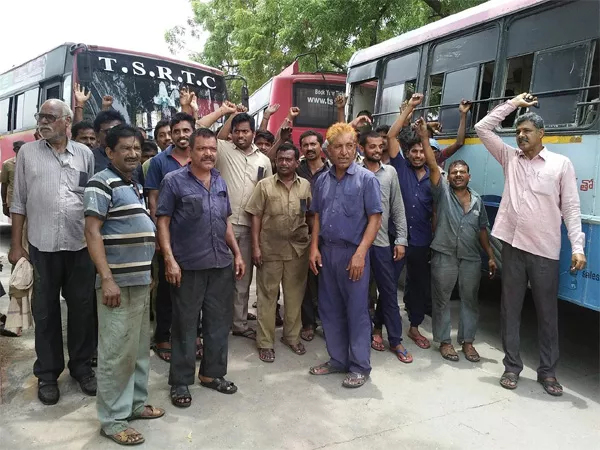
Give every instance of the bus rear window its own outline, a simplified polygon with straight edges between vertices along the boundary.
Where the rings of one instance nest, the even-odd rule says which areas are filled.
[[[300,108],[300,114],[295,120],[295,125],[303,127],[322,128],[326,128],[336,122],[337,118],[337,111],[334,103],[336,96],[345,92],[345,85],[339,85],[316,84],[300,83],[295,83],[293,90],[294,105]]]

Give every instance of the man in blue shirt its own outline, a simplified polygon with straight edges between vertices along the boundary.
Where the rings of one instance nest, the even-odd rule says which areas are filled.
[[[194,381],[196,353],[195,340],[197,330],[198,316],[202,311],[202,324],[204,340],[204,350],[199,372],[201,385],[225,394],[234,394],[238,389],[232,382],[225,380],[227,368],[228,337],[232,319],[232,302],[234,282],[233,272],[238,280],[244,276],[245,266],[229,218],[231,211],[227,186],[215,167],[217,156],[217,138],[210,129],[200,128],[190,136],[191,164],[167,175],[161,185],[156,213],[158,220],[159,241],[165,261],[167,281],[171,284],[171,295],[173,302],[172,341],[172,356],[169,377],[171,388],[171,402],[178,407],[190,407],[192,399],[188,388]]]
[[[151,216],[156,223],[156,211],[160,185],[166,175],[187,165],[190,159],[189,139],[194,130],[195,122],[193,116],[183,113],[177,113],[172,119],[170,124],[173,144],[150,160],[150,166],[145,181],[145,188],[148,194],[148,203]],[[172,317],[172,307],[170,293],[170,287],[166,280],[164,259],[160,253],[160,247],[158,247],[158,282],[156,298],[156,325],[152,347],[158,356],[165,361],[169,362],[171,357],[170,333]]]
[[[390,159],[390,164],[397,170],[405,207],[408,230],[408,247],[406,253],[407,281],[404,299],[409,315],[410,326],[407,336],[411,339],[421,348],[426,349],[430,347],[430,341],[419,332],[419,327],[423,321],[426,312],[431,312],[431,277],[429,263],[430,246],[432,239],[432,221],[433,203],[430,180],[430,172],[427,166],[421,140],[412,133],[406,143],[407,153],[406,160],[400,153],[400,145],[397,138],[414,109],[422,102],[423,94],[414,94],[405,108],[391,127],[388,133],[388,148]]]
[[[97,269],[96,286],[99,332],[97,382],[97,409],[103,435],[120,444],[139,444],[145,440],[141,434],[129,426],[128,419],[139,418],[152,419],[164,416],[164,410],[145,404],[148,394],[149,357],[148,353],[149,337],[150,267],[155,247],[155,226],[146,211],[141,188],[132,178],[140,159],[143,138],[138,130],[126,125],[117,125],[108,134],[106,141],[107,156],[111,162],[108,167],[95,175],[87,185],[84,195],[85,235],[91,257]]]
[[[321,318],[330,360],[323,364],[310,368],[310,374],[317,375],[348,372],[342,386],[350,388],[357,388],[365,384],[371,371],[370,360],[371,322],[368,307],[368,293],[370,266],[369,250],[381,225],[381,215],[382,211],[380,185],[374,174],[354,162],[356,155],[356,133],[350,124],[338,123],[329,128],[327,135],[329,153],[333,166],[319,177],[313,186],[313,200],[310,210],[315,213],[309,262],[311,270],[317,275],[321,273],[319,283],[319,314]]]

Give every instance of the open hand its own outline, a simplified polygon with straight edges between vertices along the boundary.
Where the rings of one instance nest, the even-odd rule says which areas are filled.
[[[264,112],[264,117],[268,119],[269,118],[280,109],[280,104],[272,104],[267,107]]]
[[[346,269],[349,273],[349,278],[353,281],[358,281],[363,275],[365,264],[365,255],[361,254],[357,252],[352,257]]]
[[[170,257],[171,258],[165,258],[165,277],[167,282],[177,287],[180,287],[182,275],[180,267],[174,258]]]
[[[91,95],[91,91],[89,89],[86,95],[85,90],[86,89],[79,84],[80,83],[75,83],[74,86],[74,94],[77,106],[82,106],[89,100]]]

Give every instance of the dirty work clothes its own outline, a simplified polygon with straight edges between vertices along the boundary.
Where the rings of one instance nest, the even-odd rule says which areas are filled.
[[[173,305],[172,338],[172,353],[169,376],[169,386],[193,385],[195,381],[197,323],[200,312],[202,313],[202,322],[204,350],[199,372],[203,376],[213,378],[224,377],[227,372],[228,344],[229,331],[232,318],[233,268],[231,265],[227,267],[201,270],[182,270],[181,287],[171,286]]]
[[[429,246],[423,247],[409,245],[406,249],[406,284],[404,296],[404,300],[408,313],[411,327],[418,327],[423,321],[426,313],[430,315],[432,310],[431,289],[430,252]]]
[[[356,372],[368,375],[371,370],[370,362],[371,322],[368,307],[368,295],[370,264],[369,253],[366,257],[363,276],[356,282],[350,280],[346,268],[356,250],[356,245],[320,245],[323,266],[319,271],[319,311],[331,364],[336,368],[346,371]]]
[[[452,292],[458,280],[461,303],[460,308],[460,315],[457,340],[459,344],[465,343],[473,343],[478,325],[479,312],[478,293],[481,276],[481,260],[473,261],[452,256],[436,251],[432,251],[431,266],[431,286],[433,309],[433,333],[434,341],[441,343],[451,343],[451,325],[450,300]]]
[[[42,252],[30,243],[29,248],[30,259],[34,269],[34,285],[32,310],[35,326],[35,347],[37,359],[33,368],[34,375],[41,381],[55,382],[64,369],[63,340],[60,299],[61,290],[66,302],[68,310],[67,341],[69,356],[68,368],[72,377],[79,379],[92,375],[91,360],[94,350],[93,299],[90,294],[94,285],[95,269],[88,252],[87,248],[76,251]]]
[[[149,315],[150,285],[121,287],[121,301],[120,306],[113,308],[105,306],[102,301],[102,289],[96,289],[99,329],[97,383],[97,414],[103,430],[108,436],[120,433],[129,427],[127,417],[142,414],[148,395],[149,355],[150,332]]]
[[[376,328],[380,328],[385,323],[390,347],[395,347],[402,342],[402,325],[397,296],[398,281],[396,265],[393,259],[393,247],[388,246],[386,247],[372,246],[370,250],[370,259],[372,271],[379,293],[379,297],[375,314],[375,322]]]
[[[274,348],[275,316],[280,283],[283,287],[284,316],[283,336],[288,343],[294,345],[298,343],[301,329],[301,309],[306,285],[308,261],[308,251],[299,257],[284,261],[264,261],[261,267],[257,268],[257,348]]]
[[[520,356],[520,331],[521,313],[527,287],[529,281],[535,306],[538,324],[538,337],[540,353],[540,363],[537,370],[538,376],[545,378],[554,377],[559,355],[558,330],[558,293],[559,261],[540,256],[515,248],[506,242],[502,242],[502,260],[503,264],[501,306],[501,320],[502,342],[505,355],[503,362],[506,371],[518,374],[523,370],[523,363]]]

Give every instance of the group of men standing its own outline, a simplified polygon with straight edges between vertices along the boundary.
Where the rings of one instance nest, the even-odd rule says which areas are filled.
[[[477,300],[481,266],[480,247],[488,254],[490,275],[495,274],[496,262],[489,242],[487,216],[481,199],[468,185],[470,177],[467,163],[460,160],[451,163],[445,180],[438,165],[459,148],[434,153],[428,125],[420,118],[413,126],[409,119],[423,97],[415,93],[389,130],[357,133],[356,124],[336,123],[327,130],[327,160],[322,155],[323,136],[310,130],[299,138],[302,154],[286,136],[299,110],[293,107],[277,138],[259,134],[268,143],[257,147],[254,119],[229,101],[202,119],[182,111],[154,129],[160,152],[148,145],[139,129],[126,125],[122,116],[111,108],[101,112],[92,126],[99,146],[92,151],[76,139],[91,141],[84,125],[73,126],[73,140],[68,139],[74,113],[60,100],[47,100],[36,115],[41,140],[23,145],[17,158],[11,209],[13,230],[9,260],[30,259],[35,271],[33,313],[36,324],[36,374],[40,401],[50,405],[59,401],[58,377],[64,368],[59,296],[62,290],[68,309],[69,370],[86,394],[98,396],[97,408],[103,434],[119,444],[141,443],[145,438],[128,424],[132,420],[162,418],[164,410],[147,404],[149,320],[153,259],[159,265],[153,349],[170,364],[171,402],[178,407],[190,407],[192,399],[188,386],[194,384],[196,359],[200,359],[199,384],[225,394],[234,394],[238,387],[227,379],[228,334],[255,339],[261,361],[275,361],[275,317],[280,285],[284,298],[283,343],[299,356],[307,352],[300,339],[314,339],[316,303],[330,360],[309,369],[312,375],[344,373],[343,387],[363,387],[371,372],[370,349],[384,350],[381,329],[385,325],[391,350],[403,364],[414,359],[404,346],[396,286],[405,260],[407,269],[406,305],[411,325],[406,335],[423,349],[432,345],[419,328],[430,309],[433,316],[433,335],[445,360],[459,360],[450,338],[450,295],[457,281],[462,303],[458,339],[467,360],[475,362],[480,358],[473,345],[478,319]],[[487,148],[505,169],[506,187],[493,234],[502,240],[504,265],[502,313],[505,372],[500,382],[504,388],[514,389],[523,366],[519,356],[518,325],[525,287],[530,279],[540,319],[541,364],[538,378],[550,395],[563,393],[554,373],[558,356],[556,305],[557,285],[544,279],[540,264],[558,273],[561,212],[573,247],[573,270],[580,270],[585,266],[577,190],[571,161],[544,149],[541,117],[527,114],[516,120],[519,151],[506,146],[491,130],[516,107],[529,107],[536,101],[523,94],[492,111],[475,127]],[[257,266],[258,330],[247,326],[252,265]],[[550,221],[545,242],[532,236],[536,214],[532,205],[540,205]],[[372,273],[380,293],[373,326],[368,303],[369,280]],[[217,120],[229,116],[218,135],[209,129]],[[463,102],[460,108],[463,140],[468,102]],[[98,383],[91,367],[97,341]],[[29,253],[21,242],[26,217]]]

